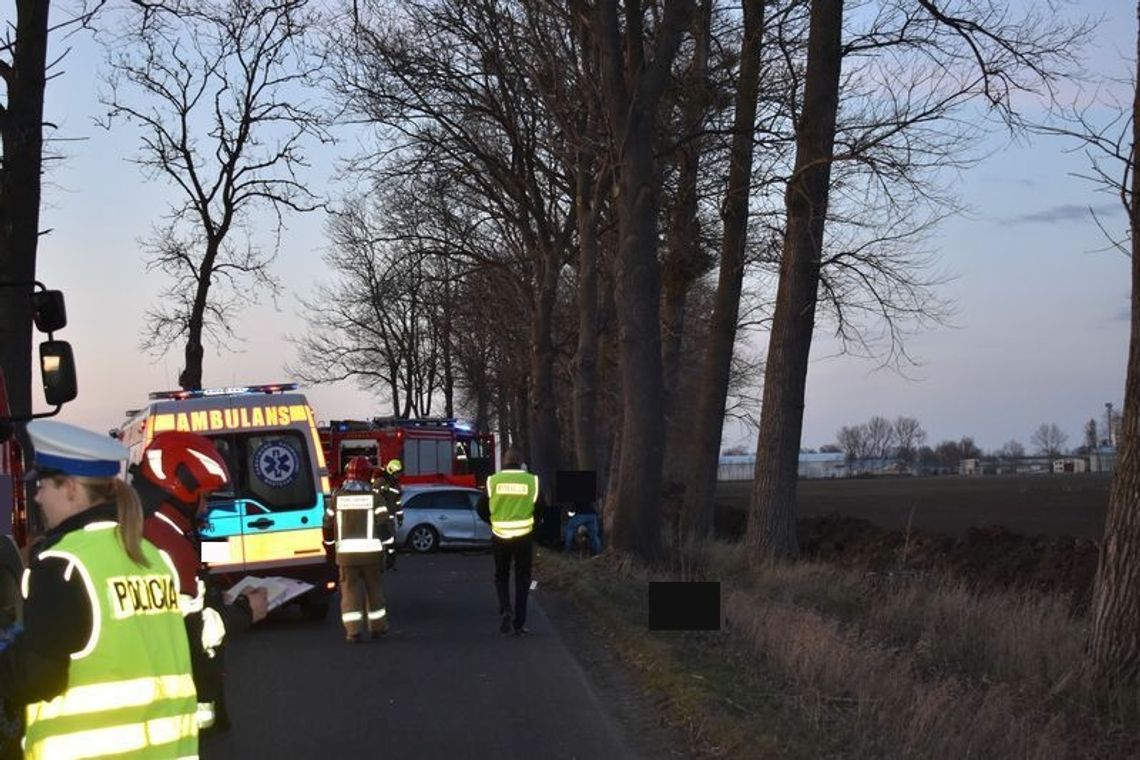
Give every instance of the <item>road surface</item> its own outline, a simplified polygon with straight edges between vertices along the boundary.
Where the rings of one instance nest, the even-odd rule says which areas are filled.
[[[268,757],[295,758],[386,757],[413,758],[638,758],[623,730],[610,716],[542,608],[542,588],[530,596],[529,637],[500,636],[489,552],[464,552],[400,557],[399,569],[385,576],[391,632],[381,640],[354,645],[346,644],[335,603],[324,623],[307,622],[290,608],[231,641],[227,656],[231,732],[203,738],[201,756],[206,759]]]

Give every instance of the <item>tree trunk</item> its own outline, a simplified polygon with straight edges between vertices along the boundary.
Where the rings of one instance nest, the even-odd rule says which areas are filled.
[[[185,348],[185,366],[179,377],[180,387],[184,390],[201,389],[202,385],[204,352],[202,341],[208,297],[214,266],[224,234],[224,231],[208,241],[205,255],[198,271],[198,285],[188,322],[187,341]]]
[[[540,486],[548,496],[553,493],[555,472],[558,466],[560,437],[554,388],[554,365],[555,353],[552,339],[555,302],[559,275],[558,256],[555,252],[545,251],[535,260],[541,260],[536,272],[538,293],[531,325],[531,362],[529,469],[539,478]]]
[[[1140,143],[1140,82],[1138,78],[1134,95],[1132,126],[1133,138],[1130,166],[1131,183],[1129,203],[1132,278],[1130,343],[1124,403],[1123,425],[1118,458],[1113,476],[1104,538],[1100,555],[1092,608],[1092,623],[1088,653],[1092,672],[1102,686],[1135,687],[1140,681],[1140,534],[1140,503],[1136,500],[1140,489],[1140,199],[1140,177],[1137,173],[1137,147]],[[1137,3],[1138,33],[1136,50],[1140,54],[1140,7]]]
[[[0,163],[0,282],[29,282],[35,280],[41,194],[43,112],[49,8],[49,0],[17,0],[16,5],[16,28],[11,67],[3,72],[7,93],[5,109],[0,115],[0,137],[4,155]],[[0,288],[0,366],[5,376],[11,412],[18,416],[32,413],[32,313],[29,288]]]
[[[599,341],[598,268],[599,247],[598,230],[600,206],[593,194],[593,185],[589,171],[594,162],[589,154],[582,152],[577,163],[576,192],[577,219],[579,247],[578,288],[578,341],[574,365],[574,429],[576,466],[583,470],[596,470],[598,438],[597,421],[598,387],[598,349]]]
[[[710,0],[702,0],[701,9],[693,23],[694,49],[681,92],[682,104],[682,121],[677,165],[678,185],[667,233],[668,245],[662,272],[662,356],[666,418],[671,417],[679,380],[679,370],[687,297],[693,283],[708,267],[700,246],[700,232],[698,212],[698,186],[702,140],[700,135],[707,110],[709,84],[707,78],[711,6]]]
[[[786,190],[786,228],[776,304],[767,356],[755,476],[746,537],[752,558],[757,561],[799,556],[795,531],[795,503],[799,446],[801,437],[805,387],[817,299],[824,228],[829,194],[830,166],[834,144],[842,55],[843,0],[812,0],[802,112],[796,123],[797,150],[794,171]]]
[[[652,144],[657,105],[692,10],[690,0],[666,0],[656,34],[653,61],[645,61],[641,6],[635,3],[625,5],[625,25],[619,24],[616,0],[597,3],[605,97],[612,133],[616,136],[617,202],[619,236],[616,287],[619,356],[623,413],[619,459],[616,463],[611,544],[652,563],[661,557],[660,504],[664,447],[663,389],[660,329],[660,274],[657,259],[657,199]]]
[[[764,0],[746,0],[743,7],[744,21],[740,71],[738,80],[729,179],[722,211],[724,229],[717,291],[702,371],[693,437],[693,463],[686,489],[681,518],[682,534],[696,538],[708,537],[713,531],[713,502],[720,445],[737,325],[744,270],[753,146],[764,19]]]

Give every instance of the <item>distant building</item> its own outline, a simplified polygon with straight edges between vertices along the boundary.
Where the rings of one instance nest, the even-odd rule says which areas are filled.
[[[1052,471],[1055,473],[1082,473],[1088,471],[1088,461],[1082,457],[1064,457],[1053,460],[1052,465]]]
[[[842,452],[829,452],[825,453],[800,453],[798,464],[798,477],[802,479],[834,478],[845,477],[847,473],[846,458]]]
[[[817,453],[811,454],[801,453],[799,457],[798,476],[802,478],[837,478],[846,476],[847,468],[844,453]],[[719,459],[717,477],[718,481],[753,480],[756,463],[756,454],[745,455],[722,455]]]

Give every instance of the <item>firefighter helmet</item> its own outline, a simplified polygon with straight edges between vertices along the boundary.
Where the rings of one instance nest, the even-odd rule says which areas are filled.
[[[370,482],[370,477],[372,465],[366,456],[356,456],[349,460],[344,473],[344,479],[366,483]]]
[[[387,463],[386,468],[387,473],[391,475],[395,475],[403,470],[402,463],[399,459],[393,458]]]
[[[183,504],[196,507],[201,497],[218,490],[230,482],[227,465],[214,445],[207,437],[192,433],[179,431],[171,431],[158,434],[144,450],[138,471],[141,476]]]

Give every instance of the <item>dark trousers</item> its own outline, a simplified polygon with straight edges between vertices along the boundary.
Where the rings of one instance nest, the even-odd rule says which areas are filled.
[[[532,535],[528,535],[511,539],[493,538],[493,552],[495,567],[495,584],[499,600],[500,615],[511,614],[513,608],[513,624],[516,631],[525,626],[527,611],[527,601],[532,571],[533,547]],[[512,560],[515,568],[515,586],[514,605],[512,609],[510,591],[510,572]]]

